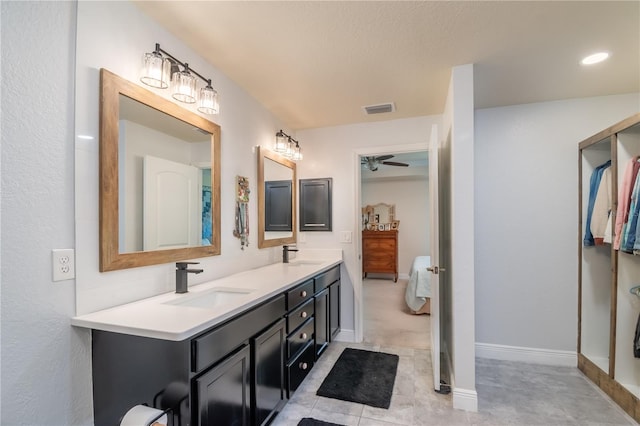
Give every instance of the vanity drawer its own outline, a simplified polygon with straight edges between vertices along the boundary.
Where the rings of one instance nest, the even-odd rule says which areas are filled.
[[[287,292],[287,309],[290,310],[305,301],[312,297],[314,292],[314,280],[312,279],[302,284]]]
[[[309,318],[313,316],[314,312],[314,299],[312,298],[306,302],[302,305],[287,314],[287,333],[290,333],[297,328],[304,322]]]
[[[336,266],[330,270],[323,273],[319,275],[315,278],[315,291],[316,293],[322,290],[330,285],[336,281],[340,279],[340,267]]]
[[[199,372],[225,357],[244,342],[285,315],[285,299],[283,294],[242,315],[236,317],[223,325],[203,334],[192,340],[192,356],[191,371],[195,373]]]
[[[312,368],[314,363],[314,349],[313,342],[309,342],[300,354],[297,356],[287,364],[287,380],[288,396],[290,399],[295,390],[296,390]]]
[[[312,316],[301,326],[288,336],[287,341],[287,359],[288,359],[297,354],[314,336],[314,326],[315,320]]]

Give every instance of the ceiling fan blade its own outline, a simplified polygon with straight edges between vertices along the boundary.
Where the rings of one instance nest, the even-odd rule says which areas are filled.
[[[395,166],[408,167],[409,165],[405,163],[395,162],[387,161],[383,161],[382,164],[386,165]]]
[[[381,156],[375,157],[376,160],[381,161],[387,160],[394,157],[394,155],[383,155]]]

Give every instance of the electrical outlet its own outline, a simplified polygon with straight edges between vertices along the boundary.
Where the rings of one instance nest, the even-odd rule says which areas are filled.
[[[52,269],[53,281],[59,281],[73,279],[75,278],[75,266],[74,249],[54,249],[52,252]]]

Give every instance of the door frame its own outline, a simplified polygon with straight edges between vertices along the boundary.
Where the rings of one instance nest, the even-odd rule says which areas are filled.
[[[358,148],[353,150],[354,180],[354,210],[356,214],[354,218],[354,228],[355,230],[354,247],[357,263],[356,261],[357,270],[353,277],[354,297],[354,338],[355,342],[363,342],[364,315],[362,285],[362,254],[361,193],[362,176],[361,175],[361,156],[372,156],[429,151],[429,140],[419,143]]]

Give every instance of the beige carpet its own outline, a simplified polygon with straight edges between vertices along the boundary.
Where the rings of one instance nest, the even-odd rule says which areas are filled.
[[[404,300],[407,281],[400,279],[395,283],[390,279],[377,279],[367,278],[363,280],[364,320],[364,342],[382,346],[405,347],[419,349],[430,349],[430,315],[412,315]]]

